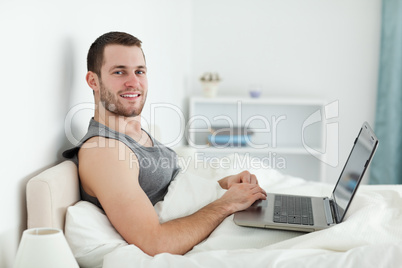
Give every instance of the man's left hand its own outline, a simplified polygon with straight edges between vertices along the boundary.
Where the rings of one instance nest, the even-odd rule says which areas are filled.
[[[254,184],[258,184],[258,181],[255,175],[247,171],[244,171],[240,173],[235,175],[231,175],[224,178],[219,181],[219,183],[223,189],[230,189],[234,184],[243,183]]]

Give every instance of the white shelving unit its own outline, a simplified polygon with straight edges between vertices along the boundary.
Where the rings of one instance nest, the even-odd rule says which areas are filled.
[[[192,97],[189,104],[189,117],[187,127],[187,137],[189,145],[207,160],[212,158],[216,159],[235,154],[257,158],[286,174],[300,177],[310,180],[319,181],[324,179],[324,164],[312,154],[319,154],[324,150],[323,146],[324,126],[320,121],[310,124],[308,119],[324,109],[325,102],[321,100],[307,99],[271,99],[265,98],[255,99],[240,97],[224,97],[214,98]],[[208,143],[208,138],[213,127],[224,127],[228,129],[235,127],[246,127],[253,132],[246,146],[232,146],[228,144],[221,146],[213,146]]]

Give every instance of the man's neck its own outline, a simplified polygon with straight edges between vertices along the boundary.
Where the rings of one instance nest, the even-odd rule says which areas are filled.
[[[94,120],[116,131],[127,135],[132,137],[137,141],[142,134],[141,121],[141,115],[133,117],[126,117],[119,115],[113,113],[105,109],[103,106],[97,108],[95,111]]]

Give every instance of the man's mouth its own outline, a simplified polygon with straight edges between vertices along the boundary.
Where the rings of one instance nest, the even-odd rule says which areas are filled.
[[[134,98],[140,96],[140,94],[123,94],[119,96],[122,96],[120,97],[127,98]]]

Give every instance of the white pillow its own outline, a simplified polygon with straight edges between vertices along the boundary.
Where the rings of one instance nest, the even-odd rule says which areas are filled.
[[[74,205],[68,208],[66,215],[65,236],[77,261],[82,268],[89,267],[102,267],[104,254],[105,255],[119,247],[127,245],[127,243],[120,235],[111,224],[103,211],[93,204],[86,201],[80,201]]]
[[[117,248],[128,245],[111,224],[104,212],[96,206],[86,201],[80,201],[73,206],[69,207],[66,214],[65,231],[65,236],[80,267],[102,267],[104,256]],[[225,192],[216,181],[202,178],[191,172],[179,173],[170,185],[167,193],[163,201],[158,202],[155,206],[156,213],[158,214],[160,222],[165,222],[172,219],[189,215],[218,198]]]

